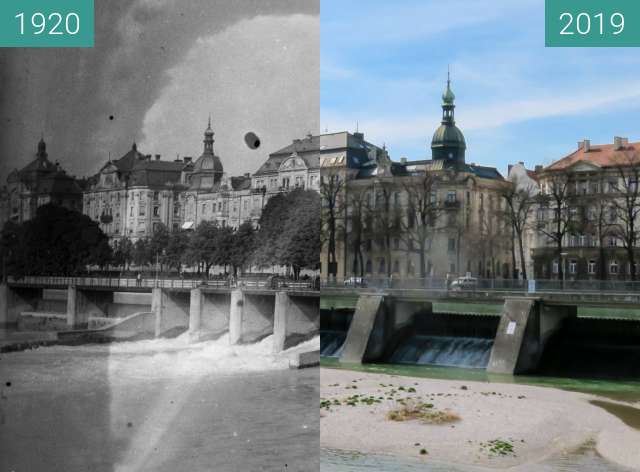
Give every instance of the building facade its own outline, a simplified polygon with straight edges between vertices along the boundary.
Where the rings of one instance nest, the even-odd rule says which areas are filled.
[[[384,146],[380,148],[365,142],[360,135],[351,135],[352,147],[322,156],[322,187],[325,242],[322,254],[322,276],[340,280],[355,276],[404,278],[443,277],[469,273],[482,277],[510,277],[512,268],[509,244],[511,232],[501,216],[505,206],[500,194],[510,185],[495,168],[466,163],[466,144],[463,133],[455,124],[455,97],[448,82],[442,97],[442,122],[433,135],[430,160],[410,161],[404,158],[397,162],[391,160]],[[336,260],[333,264],[327,225],[331,213],[335,213]]]
[[[626,280],[640,276],[640,252],[638,248],[640,232],[640,195],[638,184],[640,177],[640,143],[629,143],[627,138],[615,137],[613,144],[594,145],[588,140],[581,141],[575,151],[539,171],[538,173],[543,204],[536,211],[536,229],[539,234],[538,243],[533,252],[536,278],[544,279],[591,280]]]
[[[82,207],[82,192],[81,183],[64,171],[56,160],[55,164],[49,160],[45,142],[42,138],[38,144],[35,159],[22,169],[13,171],[8,175],[6,187],[0,191],[1,202],[0,207],[0,228],[7,220],[19,224],[31,219],[35,216],[37,208],[48,203],[54,203],[72,210],[80,211]]]
[[[83,196],[82,212],[99,223],[101,228],[114,244],[126,237],[133,241],[151,236],[160,224],[170,228],[178,228],[182,225],[183,194],[187,187],[185,179],[193,166],[188,158],[172,162],[161,160],[160,155],[153,156],[142,154],[134,143],[131,149],[119,159],[114,161],[109,160],[93,178]]]

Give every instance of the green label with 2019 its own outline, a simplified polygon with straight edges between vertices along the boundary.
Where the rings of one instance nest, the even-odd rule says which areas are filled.
[[[640,46],[640,2],[636,0],[545,0],[545,46],[550,47],[636,47]]]

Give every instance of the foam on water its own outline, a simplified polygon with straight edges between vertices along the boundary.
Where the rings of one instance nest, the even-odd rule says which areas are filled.
[[[188,332],[178,337],[171,339],[158,339],[115,343],[107,345],[98,344],[77,346],[53,346],[39,349],[42,353],[46,352],[53,353],[95,354],[107,356],[110,374],[114,377],[125,378],[153,378],[197,377],[213,374],[231,374],[282,369],[288,368],[290,358],[295,352],[302,351],[318,350],[320,345],[319,336],[279,353],[273,353],[273,335],[269,336],[254,344],[230,345],[228,333],[215,340],[193,343],[189,341]]]

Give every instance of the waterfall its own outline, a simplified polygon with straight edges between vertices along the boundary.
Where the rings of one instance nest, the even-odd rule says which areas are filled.
[[[322,330],[320,336],[321,356],[326,357],[340,357],[343,350],[347,333],[344,331]]]
[[[410,337],[402,342],[393,353],[389,359],[390,363],[423,364],[475,368],[485,368],[490,356],[493,340],[488,338],[441,336],[417,335]]]

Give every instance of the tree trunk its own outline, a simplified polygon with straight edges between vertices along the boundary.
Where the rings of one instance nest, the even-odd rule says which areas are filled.
[[[522,274],[523,274],[523,280],[527,280],[527,276],[525,258],[523,245],[522,234],[518,234],[518,241],[520,257]]]

